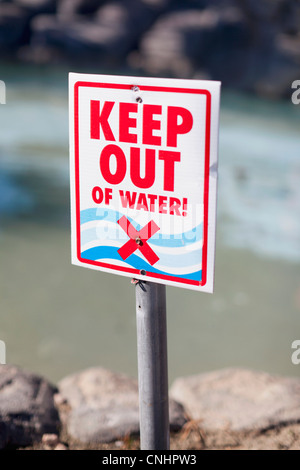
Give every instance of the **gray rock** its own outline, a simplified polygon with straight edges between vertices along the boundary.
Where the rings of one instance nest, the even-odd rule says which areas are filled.
[[[24,42],[25,36],[25,32],[29,22],[29,17],[25,10],[21,8],[16,5],[12,4],[2,3],[0,10],[0,49],[6,49],[10,50],[10,48],[18,46]]]
[[[293,37],[297,36],[299,32],[300,28],[300,2],[288,2],[285,6],[284,10],[281,14],[279,18],[280,24],[282,27],[282,32],[289,34]]]
[[[204,430],[213,431],[224,429],[235,431],[242,431],[263,430],[275,426],[279,426],[290,423],[300,422],[300,379],[277,377],[261,372],[239,369],[229,369],[185,378],[178,378],[171,388],[170,395],[184,406],[191,419],[198,420],[200,425]]]
[[[56,451],[67,451],[68,449],[64,444],[60,443],[53,449]]]
[[[249,91],[274,98],[290,97],[290,85],[299,75],[299,54],[300,7],[290,2],[284,3],[280,0],[274,2],[267,0],[261,2],[227,0],[223,2],[203,0],[193,4],[199,4],[199,9],[189,7],[191,2],[182,9],[171,11],[158,19],[142,38],[139,48],[139,57],[134,56],[136,64],[150,74],[161,75],[168,75],[185,78],[189,78],[194,76],[221,80],[223,85],[236,89]]]
[[[7,425],[3,422],[2,423],[0,418],[0,450],[4,449],[8,441],[8,435],[9,437]]]
[[[137,435],[139,432],[139,413],[137,407],[128,408],[114,405],[110,408],[91,408],[87,405],[74,410],[71,414],[68,424],[68,433],[77,440],[83,443],[101,443],[113,441],[129,435]]]
[[[300,64],[298,64],[287,55],[278,55],[277,60],[266,60],[264,72],[261,76],[256,78],[253,88],[256,94],[273,99],[288,98],[290,99],[291,93],[291,85],[300,75]]]
[[[122,50],[121,54],[127,54],[138,45],[141,36],[144,34],[165,8],[166,4],[165,2],[156,2],[149,0],[124,0],[120,1],[112,1],[100,8],[97,14],[97,23],[103,27],[108,27],[112,30],[119,31],[124,31],[124,37],[118,46]]]
[[[22,370],[16,367],[7,365],[0,367],[0,449],[9,446],[26,446],[41,440],[44,434],[58,434],[60,423],[57,411],[54,406],[53,395],[57,390],[41,377]]]
[[[106,0],[58,0],[58,5],[57,9],[60,16],[65,16],[68,18],[75,16],[79,14],[90,14],[94,13],[98,10],[100,6],[104,4]]]
[[[137,381],[122,374],[117,374],[102,368],[92,368],[65,378],[59,384],[59,391],[62,398],[70,407],[69,412],[62,417],[70,436],[84,443],[94,443],[109,442],[123,438],[128,435],[139,434],[139,419],[138,386]],[[185,413],[182,406],[172,400],[170,404],[170,425],[172,430],[179,430],[186,422]]]
[[[106,25],[99,24],[94,20],[88,20],[84,17],[78,17],[71,22],[61,18],[59,20],[53,15],[40,15],[33,19],[31,26],[32,30],[31,44],[30,45],[33,52],[35,48],[56,49],[63,57],[68,57],[75,60],[79,60],[88,62],[93,58],[99,61],[108,60],[115,60],[127,51],[126,31],[123,27],[117,30]]]
[[[243,62],[243,51],[247,47],[249,39],[249,31],[243,15],[237,8],[228,7],[223,9],[213,8],[207,8],[203,10],[189,9],[172,12],[159,19],[143,38],[139,47],[142,65],[150,74],[169,74],[186,78],[192,76],[195,70],[207,70],[212,78],[217,78],[223,81],[228,81],[228,74],[231,80],[237,75],[237,68],[241,69],[241,62]]]
[[[97,12],[91,16],[79,14],[82,10],[76,10],[76,14],[70,16],[66,3],[62,3],[58,17],[54,15],[39,15],[31,23],[32,34],[30,44],[32,57],[42,57],[43,53],[38,55],[35,51],[43,48],[48,55],[53,58],[53,49],[57,49],[63,56],[89,63],[92,59],[113,65],[122,63],[131,50],[137,47],[140,37],[156,18],[162,10],[164,3],[153,4],[148,0],[125,0],[106,3],[99,9],[99,1]],[[52,48],[52,54],[48,53]],[[26,54],[30,56],[30,51]]]
[[[45,13],[55,13],[56,9],[57,0],[14,0],[15,4],[20,6],[27,10],[31,13],[35,14],[40,13],[38,14]]]
[[[51,448],[52,448],[56,447],[59,443],[59,438],[57,434],[44,434],[42,437],[42,444],[50,447]]]
[[[6,1],[0,0],[0,52],[24,61],[39,63],[99,64],[112,70],[128,66],[143,74],[189,78],[217,79],[222,81],[223,86],[276,98],[290,97],[290,83],[299,77],[300,6],[298,0],[189,0],[183,2],[179,0],[20,0]]]
[[[239,0],[239,2],[244,11],[246,12],[255,19],[262,21],[269,21],[277,18],[281,14],[283,9],[286,5],[286,0],[261,0],[258,2],[251,0]]]
[[[180,431],[187,422],[188,421],[188,417],[186,412],[185,409],[182,404],[171,398],[169,398],[169,415],[170,427],[170,431],[175,432],[176,432]]]

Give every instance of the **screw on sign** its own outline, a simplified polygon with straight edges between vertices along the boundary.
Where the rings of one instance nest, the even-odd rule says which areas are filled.
[[[151,265],[154,265],[160,259],[151,248],[147,242],[159,229],[155,222],[151,221],[143,228],[138,232],[124,215],[118,222],[118,223],[123,229],[130,238],[130,240],[117,251],[125,261],[132,253],[134,253],[138,248],[144,256]]]
[[[72,248],[72,262],[77,265],[130,277],[142,282],[136,282],[137,305],[139,380],[141,415],[141,444],[143,448],[168,448],[167,371],[165,307],[165,286],[169,285],[213,293],[214,277],[218,139],[220,90],[220,82],[70,74],[70,160],[71,182]],[[152,361],[155,356],[159,366]]]

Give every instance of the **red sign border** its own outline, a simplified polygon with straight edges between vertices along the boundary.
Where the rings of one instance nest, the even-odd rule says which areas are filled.
[[[184,279],[180,277],[170,276],[147,272],[146,278],[153,278],[185,284],[204,287],[207,281],[207,262],[208,240],[208,221],[209,199],[209,179],[210,157],[211,121],[211,94],[208,90],[159,86],[149,86],[139,85],[139,89],[143,91],[180,93],[205,95],[207,100],[206,113],[205,152],[204,187],[204,209],[203,232],[202,265],[202,278],[201,282],[192,280]],[[87,260],[81,257],[80,209],[79,169],[79,87],[119,89],[130,91],[134,85],[110,83],[103,83],[79,81],[74,84],[74,111],[75,143],[75,188],[76,210],[77,255],[78,261],[82,263],[101,267],[115,271],[126,272],[133,275],[142,274],[137,269],[118,266],[91,260]]]

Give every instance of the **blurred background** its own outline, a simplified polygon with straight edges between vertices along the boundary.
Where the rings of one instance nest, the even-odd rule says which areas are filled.
[[[77,72],[215,79],[223,82],[220,134],[218,218],[215,292],[212,296],[183,289],[168,288],[168,330],[170,383],[177,377],[226,367],[239,366],[285,375],[300,376],[300,367],[291,363],[291,343],[300,336],[300,106],[291,104],[292,82],[300,79],[300,0],[23,0],[0,1],[0,79],[6,83],[6,105],[0,105],[0,339],[6,342],[8,363],[16,364],[43,375],[55,382],[67,374],[91,366],[98,365],[137,376],[135,309],[135,293],[129,279],[71,266],[70,259],[69,175],[68,162],[68,72]]]

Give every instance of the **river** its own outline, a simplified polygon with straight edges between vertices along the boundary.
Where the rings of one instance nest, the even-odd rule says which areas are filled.
[[[130,279],[72,266],[70,258],[67,70],[5,65],[0,68],[0,79],[5,81],[7,88],[7,104],[0,107],[0,339],[6,341],[7,361],[44,375],[55,382],[67,374],[88,367],[99,365],[134,376],[137,375],[135,307],[135,294]],[[227,91],[222,94],[220,139],[218,215],[215,293],[211,295],[175,288],[167,288],[169,369],[170,383],[177,377],[227,367],[245,367],[277,374],[300,376],[300,367],[291,363],[291,343],[300,336],[300,107],[288,102],[273,102]]]

